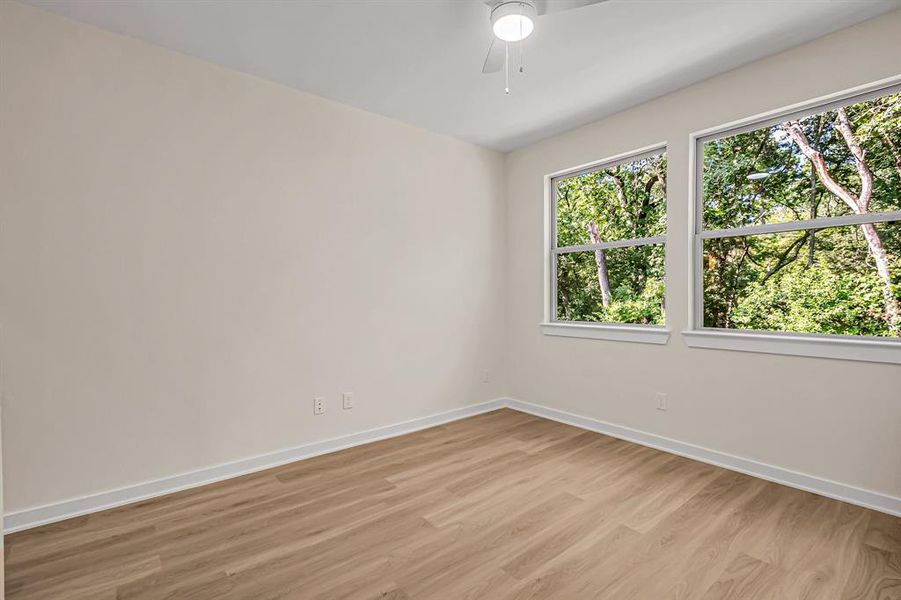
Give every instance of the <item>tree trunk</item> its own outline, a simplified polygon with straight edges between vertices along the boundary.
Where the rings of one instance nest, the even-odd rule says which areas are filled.
[[[861,181],[861,189],[857,201],[861,213],[867,212],[873,189],[873,176],[871,171],[865,161],[865,155],[857,140],[856,136],[851,128],[850,123],[844,108],[839,108],[837,112],[837,117],[835,125],[844,139],[855,160],[855,164]]]
[[[856,195],[843,187],[833,179],[827,169],[824,156],[811,146],[798,121],[784,122],[783,127],[810,162],[820,181],[827,190],[843,201],[857,214],[867,214],[873,187],[873,175],[865,161],[864,152],[857,140],[844,109],[838,109],[835,127],[840,132],[854,159],[856,169],[861,181],[860,195]],[[893,292],[888,257],[876,228],[871,224],[861,225],[868,248],[876,263],[877,273],[883,284],[882,294],[885,302],[885,317],[890,330],[893,335],[901,334],[901,308]]]
[[[595,257],[597,272],[597,276],[602,298],[602,303],[605,308],[609,307],[611,296],[605,253],[603,249],[599,249],[595,251]],[[596,244],[601,242],[596,223],[592,220],[588,225],[588,230],[592,243]]]
[[[817,178],[813,169],[811,169],[810,176],[811,193],[810,198],[810,219],[817,219],[818,205],[818,193],[816,188]],[[815,260],[815,242],[816,230],[810,230],[808,240],[808,249],[807,268],[813,267]]]
[[[836,182],[831,176],[827,169],[824,156],[810,145],[798,121],[791,121],[783,124],[783,127],[810,162],[820,181],[828,191],[843,201],[854,213],[859,214],[863,212],[859,198]]]
[[[870,250],[876,264],[877,273],[883,284],[883,296],[885,303],[886,318],[889,324],[890,330],[895,336],[901,333],[901,310],[898,302],[893,293],[888,257],[874,224],[863,224],[862,229]]]

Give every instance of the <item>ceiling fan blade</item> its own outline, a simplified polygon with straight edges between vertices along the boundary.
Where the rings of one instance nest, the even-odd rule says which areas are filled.
[[[536,11],[539,16],[541,15],[575,9],[606,1],[604,0],[535,0]]]
[[[503,45],[496,37],[492,36],[487,55],[482,69],[482,73],[492,73],[500,71],[504,61],[504,49]]]

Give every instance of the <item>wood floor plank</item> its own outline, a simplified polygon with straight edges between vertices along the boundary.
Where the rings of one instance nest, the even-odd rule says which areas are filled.
[[[605,535],[593,536],[576,543],[557,558],[552,560],[537,573],[502,596],[503,600],[541,600],[551,598],[580,598],[579,590],[591,590],[602,585],[602,580],[594,575],[607,567],[608,562],[616,560],[621,549],[631,546],[642,535],[620,524]]]
[[[850,572],[840,596],[835,596],[841,600],[863,600],[867,599],[890,600],[901,600],[901,552],[890,552],[880,548],[865,545],[860,551],[860,558]]]
[[[702,597],[701,600],[777,600],[776,589],[779,582],[785,575],[779,572],[772,565],[740,552],[725,569]]]
[[[901,519],[857,507],[512,410],[506,409],[248,475],[6,536],[6,595],[9,600],[87,599],[96,600],[376,600],[666,599],[671,600],[901,600]]]
[[[647,597],[662,597],[666,587],[681,578],[688,557],[702,550],[702,537],[697,534],[701,523],[718,527],[737,509],[759,492],[764,482],[731,472],[723,472],[687,502],[675,510],[623,552],[629,559],[613,563],[602,576],[602,585],[584,597],[628,599]]]
[[[780,594],[786,597],[810,599],[841,596],[851,569],[858,558],[856,550],[862,546],[869,518],[869,511],[840,502],[830,502],[823,513],[822,518],[823,524],[818,541],[804,557],[789,571],[780,588]]]

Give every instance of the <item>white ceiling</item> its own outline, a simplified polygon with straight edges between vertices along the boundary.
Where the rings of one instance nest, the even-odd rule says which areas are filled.
[[[488,7],[480,0],[25,0],[29,3],[88,23],[405,122],[502,151],[514,149],[891,10],[901,7],[901,0],[615,0],[540,17],[525,49],[525,75],[511,77],[512,95],[504,96],[503,74],[480,74],[489,39]]]

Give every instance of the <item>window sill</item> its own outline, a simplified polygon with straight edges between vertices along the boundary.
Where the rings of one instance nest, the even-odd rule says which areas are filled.
[[[666,344],[670,336],[670,330],[661,327],[636,325],[569,323],[551,322],[553,323],[541,323],[540,327],[544,335],[618,341],[657,344]]]
[[[690,330],[681,332],[685,342],[690,347],[824,358],[886,363],[901,364],[901,341],[886,339],[878,339],[791,334],[766,333],[746,331],[706,330]]]

